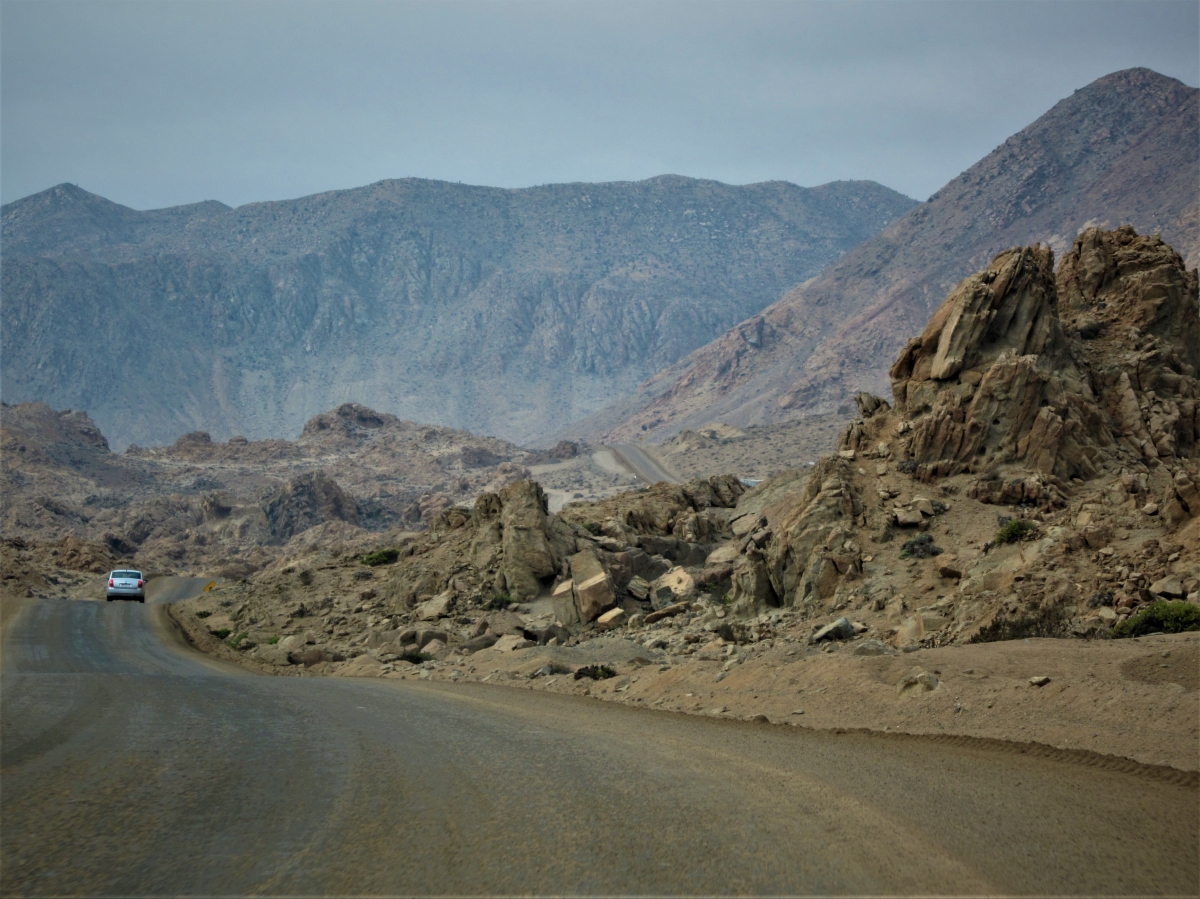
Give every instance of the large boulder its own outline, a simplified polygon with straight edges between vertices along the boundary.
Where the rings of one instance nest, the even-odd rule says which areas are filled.
[[[832,456],[820,460],[802,489],[759,548],[754,542],[732,575],[733,599],[739,610],[759,610],[763,606],[798,606],[809,612],[821,609],[844,578],[856,578],[862,574],[861,549],[852,537],[858,518],[863,512],[862,498],[849,475],[848,460]]]
[[[526,480],[511,484],[499,493],[500,506],[501,546],[503,554],[503,572],[508,592],[515,597],[532,599],[540,593],[543,581],[554,576],[558,567],[547,533],[548,517],[546,498],[540,484]]]
[[[570,565],[576,605],[581,623],[586,624],[593,621],[606,611],[614,606],[616,602],[615,592],[610,576],[594,551],[586,549],[571,557]]]

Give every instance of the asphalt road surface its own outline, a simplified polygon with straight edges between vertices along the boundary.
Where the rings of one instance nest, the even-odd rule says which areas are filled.
[[[681,483],[680,479],[666,468],[651,452],[642,447],[631,444],[617,444],[609,447],[623,464],[648,486],[664,480],[669,483]]]
[[[147,604],[27,600],[7,621],[3,659],[0,812],[0,890],[6,895],[617,894],[1196,894],[1200,889],[1200,803],[1195,780],[1136,766],[1090,766],[1055,753],[1027,754],[981,744],[852,734],[700,718],[489,685],[255,676],[207,659],[178,643],[158,603],[198,590],[204,581],[158,584]]]

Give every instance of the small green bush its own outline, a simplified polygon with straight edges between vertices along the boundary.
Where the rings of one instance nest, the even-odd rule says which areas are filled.
[[[394,548],[388,548],[379,550],[366,554],[363,558],[364,563],[370,566],[376,566],[393,563],[397,561],[399,557],[399,550]]]
[[[199,619],[204,619],[211,616],[211,611],[202,610],[195,613],[195,617]]]
[[[1034,539],[1038,532],[1037,527],[1034,522],[1023,519],[1011,519],[1003,524],[995,539],[996,544],[1009,544]]]
[[[515,600],[507,593],[502,591],[496,593],[488,603],[488,609],[500,611],[507,609]]]
[[[418,650],[413,651],[400,654],[400,658],[414,665],[429,661],[434,660],[433,656]]]
[[[599,523],[590,521],[584,525],[586,530],[594,536],[599,536],[601,533],[601,529]]]
[[[1114,629],[1113,636],[1118,638],[1139,636],[1155,632],[1172,633],[1200,630],[1200,608],[1191,603],[1184,601],[1157,600],[1142,609]]]
[[[240,644],[244,640],[248,637],[248,632],[243,632],[227,640],[230,646],[236,649]]]
[[[226,628],[218,628],[210,631],[211,634],[219,639],[225,639],[233,632]]]
[[[906,559],[911,557],[922,558],[931,558],[941,554],[943,550],[934,544],[932,536],[928,534],[922,534],[905,542],[900,553],[900,559]]]
[[[595,680],[608,679],[616,676],[616,671],[609,666],[604,664],[581,667],[574,672],[574,679],[590,678]]]
[[[271,637],[267,640],[268,645],[273,645],[277,644],[280,640],[280,636],[276,635]]]

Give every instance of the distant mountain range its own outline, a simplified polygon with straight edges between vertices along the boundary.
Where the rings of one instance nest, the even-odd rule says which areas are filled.
[[[1130,69],[1103,77],[1065,99],[910,212],[775,303],[649,380],[633,395],[572,427],[571,432],[596,439],[660,438],[716,420],[739,426],[784,421],[853,407],[849,400],[859,389],[890,397],[887,369],[909,337],[919,334],[933,312],[957,282],[1007,248],[1040,242],[1063,254],[1082,227],[1131,224],[1142,234],[1157,232],[1194,268],[1200,260],[1200,126],[1198,90],[1146,69]]]
[[[350,400],[413,420],[450,425],[530,444],[636,390],[640,382],[752,315],[909,211],[916,202],[873,182],[837,182],[808,190],[780,181],[739,187],[666,175],[638,183],[569,184],[510,190],[411,179],[232,209],[214,201],[142,213],[65,184],[9,204],[2,209],[2,376],[5,402],[37,401],[86,411],[116,446],[170,443],[182,433],[202,428],[216,437],[294,437],[309,417]]]

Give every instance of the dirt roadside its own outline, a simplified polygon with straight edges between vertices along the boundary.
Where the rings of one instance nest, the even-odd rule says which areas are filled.
[[[619,636],[601,636],[574,647],[531,647],[509,651],[490,649],[440,662],[380,664],[367,654],[343,663],[281,668],[258,663],[213,637],[199,621],[182,608],[170,607],[169,613],[196,648],[263,674],[357,676],[481,683],[593,697],[600,700],[693,714],[746,720],[762,716],[774,724],[826,729],[860,729],[893,733],[972,737],[1098,753],[1193,772],[1200,771],[1200,633],[1108,640],[1031,639],[927,649],[874,656],[854,654],[861,643],[835,644],[824,649],[784,639],[759,647],[717,647],[720,657],[679,659]],[[616,675],[607,679],[574,678],[573,672],[584,665],[609,665]],[[1044,677],[1050,681],[1038,687],[1030,679]],[[651,629],[642,642],[653,645]]]

